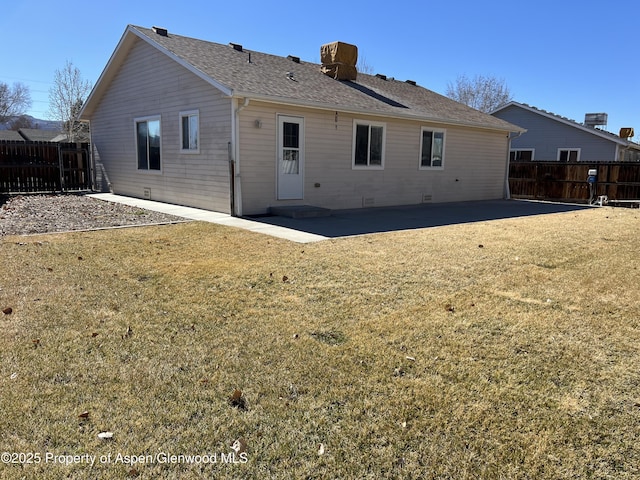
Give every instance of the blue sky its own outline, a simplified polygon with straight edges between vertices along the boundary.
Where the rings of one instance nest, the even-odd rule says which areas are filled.
[[[56,70],[62,68],[67,60],[79,68],[84,78],[95,84],[128,24],[166,27],[170,32],[225,44],[230,42],[239,43],[248,49],[285,56],[290,54],[318,63],[320,45],[337,40],[357,45],[360,57],[378,73],[404,80],[411,79],[426,88],[444,94],[448,84],[462,74],[493,76],[504,80],[515,100],[582,122],[586,113],[608,113],[608,131],[617,133],[621,127],[636,127],[636,142],[640,137],[640,38],[636,26],[640,13],[640,2],[611,3],[589,0],[543,0],[520,2],[498,0],[427,1],[270,2],[266,0],[220,1],[113,0],[106,2],[67,0],[61,3],[42,0],[22,0],[3,4],[0,26],[3,41],[0,53],[0,82],[22,82],[30,88],[33,102],[30,114],[39,118],[47,118],[49,90]]]

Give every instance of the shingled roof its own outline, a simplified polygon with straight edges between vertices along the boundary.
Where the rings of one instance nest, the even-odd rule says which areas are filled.
[[[512,101],[494,110],[491,114],[493,115],[499,112],[513,107],[522,109],[553,120],[557,121],[561,123],[578,129],[593,135],[595,135],[618,144],[621,145],[636,149],[640,148],[640,145],[620,137],[620,136],[608,131],[588,126],[566,117],[526,104]]]
[[[406,118],[506,131],[523,131],[523,129],[500,119],[478,111],[420,86],[407,82],[359,73],[355,81],[339,81],[321,73],[319,64],[259,52],[231,45],[225,45],[178,35],[159,29],[151,29],[130,25],[87,101],[82,113],[83,118],[89,118],[105,86],[109,81],[112,67],[122,61],[135,37],[144,40],[231,97],[255,99],[279,103],[400,118]]]

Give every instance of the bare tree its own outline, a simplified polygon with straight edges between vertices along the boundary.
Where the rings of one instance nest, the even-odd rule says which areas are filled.
[[[11,130],[17,131],[22,128],[28,128],[30,129],[38,127],[32,121],[31,117],[24,115],[19,115],[21,116],[13,117],[8,123],[8,129]]]
[[[14,83],[12,87],[5,83],[0,82],[0,123],[3,124],[15,117],[25,114],[25,112],[31,105],[31,97],[28,87],[21,83]]]
[[[372,75],[374,72],[374,67],[370,64],[368,63],[367,59],[363,56],[359,56],[357,66],[356,64],[357,70],[357,71],[364,74],[368,74]]]
[[[49,92],[49,117],[60,122],[63,126],[63,131],[67,136],[68,142],[74,142],[79,134],[86,130],[86,126],[78,120],[81,107],[83,104],[92,87],[90,82],[83,79],[78,68],[74,66],[71,62],[67,61],[62,70],[56,70],[54,77],[54,83]]]
[[[511,100],[512,96],[504,80],[489,76],[477,75],[470,80],[465,74],[457,77],[455,84],[448,83],[446,92],[446,96],[483,112],[488,113]]]

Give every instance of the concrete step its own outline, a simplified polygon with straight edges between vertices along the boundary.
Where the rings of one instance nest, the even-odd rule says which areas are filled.
[[[318,207],[307,205],[294,205],[292,206],[279,206],[269,207],[269,213],[273,215],[292,218],[304,218],[327,217],[331,215],[331,210],[326,208]]]

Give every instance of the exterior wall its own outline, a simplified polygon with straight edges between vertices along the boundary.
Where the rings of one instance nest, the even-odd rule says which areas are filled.
[[[507,133],[408,121],[385,119],[320,110],[289,107],[251,101],[239,114],[240,130],[240,169],[243,215],[266,213],[268,206],[305,204],[335,209],[359,208],[365,206],[385,206],[418,204],[424,202],[442,202],[495,199],[503,198],[507,153]],[[303,200],[277,201],[277,177],[277,114],[303,117],[305,124],[305,179]],[[369,120],[386,123],[386,149],[384,170],[353,170],[352,165],[353,119]],[[446,129],[444,169],[439,170],[419,170],[421,126]]]
[[[144,197],[145,189],[149,189],[153,200],[197,207],[230,213],[228,147],[231,137],[231,100],[222,96],[216,89],[143,41],[136,41],[91,119],[92,143],[94,147],[94,158],[102,164],[115,193],[136,197]],[[134,118],[161,115],[161,172],[138,170],[137,165]],[[198,154],[180,154],[180,125],[179,112],[199,110],[200,149]]]
[[[580,161],[617,161],[616,152],[616,144],[601,137],[533,112],[515,106],[511,106],[493,114],[496,117],[527,129],[528,131],[519,137],[512,140],[511,149],[535,149],[534,161],[557,161],[559,148],[581,148]]]

